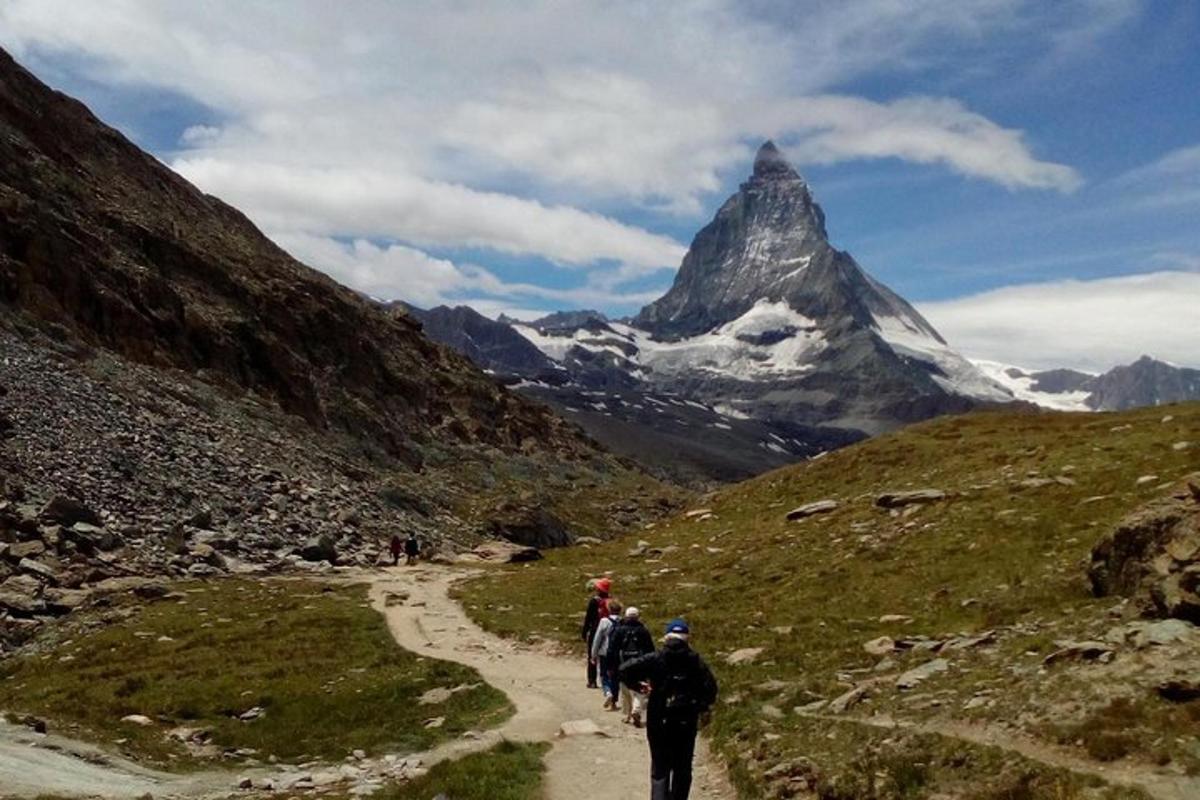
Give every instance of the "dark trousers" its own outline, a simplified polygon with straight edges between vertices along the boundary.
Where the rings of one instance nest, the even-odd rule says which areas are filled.
[[[586,638],[588,655],[587,658],[587,687],[592,688],[597,685],[597,664],[592,661],[590,655],[595,634],[594,630],[588,634]]]
[[[647,727],[647,732],[651,756],[651,800],[688,800],[692,781],[692,765],[698,727],[696,722],[658,722]]]

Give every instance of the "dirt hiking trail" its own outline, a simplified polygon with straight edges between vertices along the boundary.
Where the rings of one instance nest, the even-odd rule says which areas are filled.
[[[649,756],[644,731],[622,724],[619,712],[604,712],[600,691],[585,689],[583,664],[574,659],[543,653],[483,632],[448,594],[453,583],[464,577],[464,571],[432,566],[396,569],[372,582],[371,599],[384,614],[391,630],[401,647],[422,655],[475,667],[487,683],[506,693],[516,708],[516,713],[495,735],[518,741],[554,743],[546,758],[547,773],[544,791],[545,800],[579,800],[603,786],[603,795],[614,800],[638,800],[649,795]],[[698,744],[692,799],[698,800],[731,800],[736,796],[700,740]],[[556,737],[563,722],[589,719],[598,725],[604,735],[561,738]],[[405,598],[401,604],[387,602],[389,595]]]

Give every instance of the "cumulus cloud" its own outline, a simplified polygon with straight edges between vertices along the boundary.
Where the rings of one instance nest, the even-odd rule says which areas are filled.
[[[1200,271],[1173,270],[1090,280],[1071,280],[1013,286],[953,300],[918,304],[919,309],[954,347],[967,355],[1029,368],[1071,367],[1091,371],[1102,371],[1147,355],[1178,364],[1200,368],[1200,325],[1193,324],[1200,304]]]
[[[267,231],[322,268],[341,271],[359,289],[389,274],[385,288],[431,298],[486,291],[489,273],[431,258],[419,248],[466,249],[535,257],[583,276],[575,295],[545,291],[542,298],[595,303],[606,297],[633,302],[621,287],[678,264],[684,248],[676,241],[618,219],[618,209],[700,214],[733,166],[747,163],[758,138],[781,137],[801,161],[899,158],[1014,188],[1070,191],[1081,181],[1075,170],[1035,151],[1024,133],[947,97],[862,98],[844,93],[874,77],[956,71],[965,56],[976,70],[1007,68],[1006,43],[1053,46],[1064,35],[1075,45],[1095,41],[1117,24],[1093,25],[1095,7],[1117,5],[1121,0],[883,0],[744,3],[732,0],[652,4],[631,1],[541,0],[519,3],[245,1],[226,14],[188,0],[126,0],[102,4],[54,0],[8,0],[0,4],[0,43],[22,55],[85,63],[88,80],[115,86],[148,86],[176,92],[211,109],[209,119],[182,121],[178,152],[158,154],[201,187],[242,207]],[[504,285],[495,302],[531,297],[535,288]],[[369,242],[394,240],[405,244],[379,248]]]
[[[506,282],[485,268],[470,264],[458,264],[402,244],[381,245],[364,239],[345,240],[293,231],[267,231],[274,241],[301,261],[323,271],[343,284],[372,297],[387,301],[399,299],[421,307],[467,304],[491,315],[506,311],[524,317],[545,315],[546,311],[523,310],[522,301],[549,301],[571,307],[640,306],[656,298],[659,292],[622,292],[601,281],[590,281],[578,288],[554,289],[532,283]]]
[[[404,173],[229,161],[185,158],[176,159],[172,166],[188,179],[236,204],[271,231],[300,231],[316,235],[402,239],[421,246],[485,248],[516,255],[536,255],[566,266],[584,266],[599,260],[614,260],[630,267],[631,277],[678,265],[687,249],[673,240],[596,214],[565,206],[551,206],[501,193],[479,191],[460,185],[424,180]]]

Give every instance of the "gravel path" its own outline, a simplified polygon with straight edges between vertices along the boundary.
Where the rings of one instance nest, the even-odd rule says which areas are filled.
[[[394,636],[403,647],[423,655],[464,664],[477,669],[485,681],[505,692],[516,707],[516,713],[498,732],[511,740],[555,742],[547,757],[546,800],[577,800],[592,793],[597,786],[604,786],[604,796],[629,800],[649,796],[649,757],[644,732],[622,724],[619,713],[604,712],[600,692],[584,688],[583,666],[575,660],[538,651],[488,634],[475,625],[449,594],[450,586],[464,574],[459,570],[426,566],[397,570],[373,583],[372,595],[377,607],[384,612]],[[699,742],[693,800],[728,800],[736,796]],[[604,733],[600,736],[557,738],[563,722],[586,719],[594,721]],[[387,595],[408,595],[402,604],[387,606]]]

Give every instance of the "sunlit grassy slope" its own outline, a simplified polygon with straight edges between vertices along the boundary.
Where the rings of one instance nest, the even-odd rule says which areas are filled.
[[[717,667],[725,698],[712,731],[743,789],[753,797],[772,783],[762,772],[796,757],[812,758],[824,781],[851,783],[869,761],[884,776],[896,751],[899,764],[928,759],[926,771],[895,780],[919,783],[908,796],[922,796],[940,786],[949,791],[1003,789],[1043,770],[1019,759],[981,754],[979,747],[949,748],[858,725],[823,721],[792,711],[883,675],[871,698],[846,716],[885,714],[916,721],[1021,722],[1020,735],[1062,740],[1049,729],[1093,712],[1076,680],[1037,669],[1057,638],[1079,635],[1105,623],[1115,600],[1090,597],[1083,567],[1092,546],[1120,517],[1200,466],[1200,404],[1114,414],[980,413],[932,421],[748,481],[695,503],[690,513],[615,543],[552,553],[544,562],[496,571],[462,589],[465,603],[479,622],[504,635],[555,639],[575,645],[587,578],[611,570],[619,598],[639,606],[654,627],[677,614],[690,619],[698,646]],[[894,675],[935,657],[917,650],[881,659],[863,650],[870,639],[979,633],[997,629],[997,642],[948,655],[952,668],[906,693],[894,688]],[[1131,754],[1194,768],[1200,761],[1194,739],[1153,728],[1185,723],[1156,698],[1139,696],[1149,734],[1132,742]],[[936,488],[949,496],[942,502],[891,512],[875,505],[881,492]],[[1042,776],[1027,797],[1072,796],[1076,781]],[[789,509],[826,498],[838,502],[836,511],[797,522],[785,519]],[[739,666],[726,664],[722,655],[741,648],[763,648],[756,660]],[[638,538],[650,544],[646,554],[633,555]],[[964,708],[978,691],[985,700]],[[890,614],[912,618],[884,622]],[[967,759],[952,769],[943,762]]]

